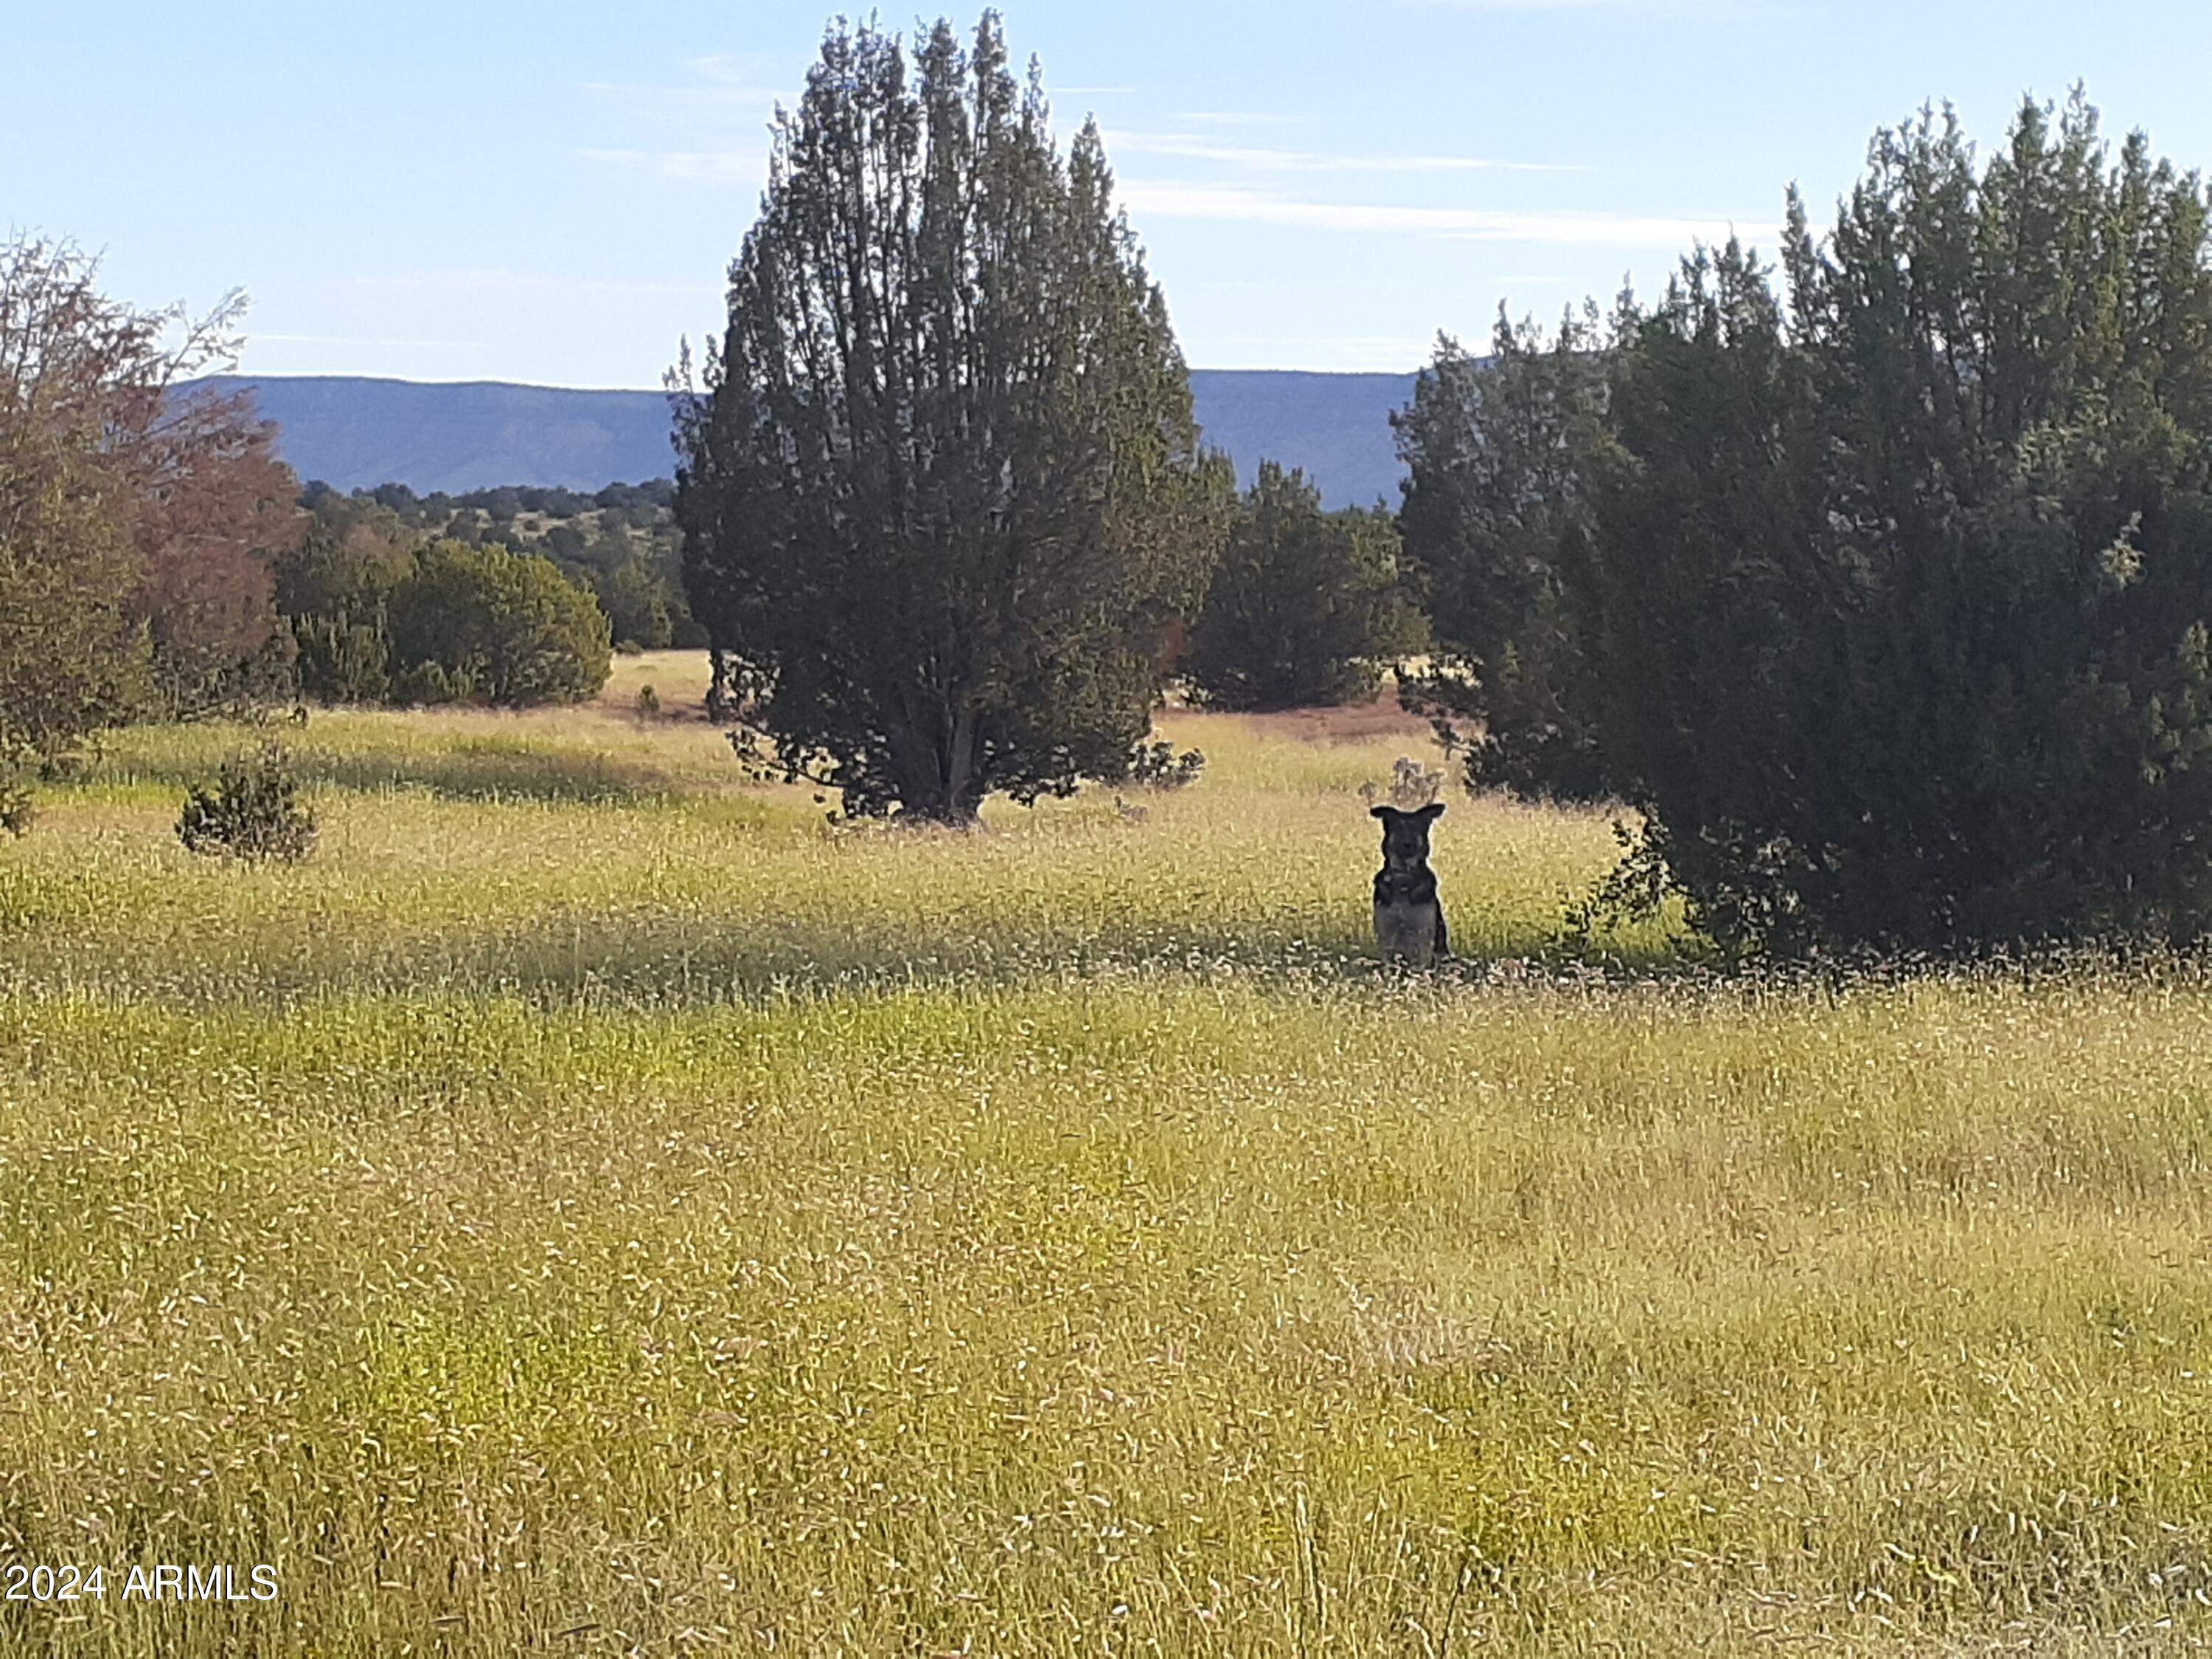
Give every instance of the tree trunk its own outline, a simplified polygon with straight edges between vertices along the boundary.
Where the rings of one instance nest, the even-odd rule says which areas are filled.
[[[921,821],[965,827],[975,821],[983,789],[974,770],[977,716],[972,708],[955,713],[939,708],[933,719],[908,705],[907,723],[891,735],[891,746],[900,782],[899,803],[902,815]]]

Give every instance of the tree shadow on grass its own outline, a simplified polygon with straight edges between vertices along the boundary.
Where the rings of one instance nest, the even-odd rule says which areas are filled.
[[[224,989],[203,978],[210,995],[309,995],[333,992],[388,994],[435,988],[522,997],[552,1007],[582,1001],[666,1008],[797,996],[865,995],[917,987],[982,992],[1135,978],[1279,987],[1284,989],[1425,988],[1441,994],[1532,981],[1667,979],[1699,971],[1687,955],[1658,947],[1594,961],[1561,949],[1559,933],[1533,916],[1523,927],[1490,930],[1483,949],[1418,971],[1382,963],[1357,918],[1331,927],[1261,924],[1241,930],[1201,922],[1025,930],[962,926],[956,916],[915,921],[856,909],[848,915],[697,919],[601,911],[550,913],[485,932],[380,942],[371,935],[311,942],[288,960],[237,964],[243,975]]]
[[[442,798],[475,801],[529,800],[547,803],[634,803],[665,799],[683,792],[678,779],[644,757],[628,758],[593,750],[516,751],[493,745],[465,744],[454,750],[428,755],[356,754],[298,757],[298,770],[302,779],[349,791],[369,793],[422,789]]]
[[[421,790],[442,799],[480,802],[524,800],[550,804],[583,803],[635,804],[698,792],[651,757],[499,738],[466,738],[420,748],[324,749],[310,742],[291,743],[281,731],[272,734],[286,749],[293,773],[303,786],[368,795]],[[204,781],[223,754],[245,743],[239,739],[209,751],[135,755],[103,761],[84,775],[86,783],[183,788]]]

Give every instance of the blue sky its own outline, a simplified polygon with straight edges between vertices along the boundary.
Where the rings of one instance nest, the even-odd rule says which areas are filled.
[[[1010,0],[1002,9],[1016,56],[1038,55],[1061,124],[1094,112],[1190,361],[1198,367],[1411,369],[1440,329],[1480,339],[1501,301],[1550,316],[1582,295],[1658,283],[1693,238],[1733,225],[1768,243],[1792,179],[1824,214],[1858,171],[1871,131],[1948,97],[1984,144],[1996,141],[2023,92],[2057,98],[2080,79],[2113,131],[2144,126],[2161,155],[2212,168],[2212,4],[2037,0],[1373,0],[1261,5],[1237,0]],[[234,285],[250,293],[248,369],[650,387],[687,335],[717,327],[721,276],[757,205],[772,103],[793,99],[830,12],[819,4],[476,0],[29,5],[7,23],[9,95],[0,106],[0,219],[100,251],[108,289],[137,302],[208,304]]]

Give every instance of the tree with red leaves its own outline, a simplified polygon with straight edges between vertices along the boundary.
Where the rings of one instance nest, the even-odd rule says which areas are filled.
[[[299,508],[297,479],[272,453],[274,427],[257,418],[246,395],[197,391],[175,397],[149,438],[135,538],[143,569],[132,610],[149,629],[155,713],[174,720],[264,703],[289,690],[293,643],[274,606],[273,565],[300,544],[307,520]]]
[[[240,400],[180,392],[193,377],[234,361],[242,297],[234,294],[198,321],[176,307],[145,312],[99,292],[96,263],[70,245],[21,235],[0,246],[0,823],[19,829],[27,819],[28,781],[60,763],[90,732],[149,712],[186,713],[205,707],[209,686],[243,684],[233,668],[276,647],[265,556],[291,535],[293,484],[270,453],[270,434]]]

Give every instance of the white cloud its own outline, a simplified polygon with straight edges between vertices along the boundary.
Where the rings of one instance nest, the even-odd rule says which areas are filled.
[[[356,286],[380,289],[467,292],[543,291],[588,295],[702,296],[720,295],[719,284],[621,278],[577,276],[496,268],[457,268],[447,270],[365,275],[352,279]]]
[[[702,85],[672,86],[585,82],[579,88],[593,100],[637,117],[659,121],[726,118],[736,112],[752,111],[765,115],[781,98],[790,102],[789,95],[757,88],[718,82]]]
[[[766,157],[756,151],[677,151],[662,153],[657,159],[661,176],[676,179],[758,185],[766,174]]]
[[[1167,155],[1188,159],[1213,161],[1266,170],[1388,173],[1431,173],[1471,171],[1579,172],[1572,164],[1514,162],[1467,156],[1330,155],[1267,148],[1227,145],[1190,134],[1109,129],[1103,133],[1109,152]]]
[[[659,177],[684,180],[758,185],[766,175],[767,159],[764,149],[651,151],[625,149],[585,149],[577,153],[586,160],[603,165],[650,171]]]
[[[1173,118],[1186,122],[1206,125],[1231,126],[1274,125],[1299,124],[1306,120],[1305,117],[1272,112],[1188,112]]]
[[[754,71],[766,64],[768,55],[757,52],[717,52],[686,59],[684,67],[702,78],[726,86],[750,89],[757,77]],[[750,92],[753,96],[768,95]]]
[[[1613,248],[1685,248],[1694,240],[1719,241],[1735,233],[1748,241],[1773,241],[1773,225],[1716,219],[1565,211],[1502,211],[1479,209],[1302,201],[1231,184],[1138,182],[1125,184],[1121,194],[1134,216],[1268,223],[1314,229]]]

